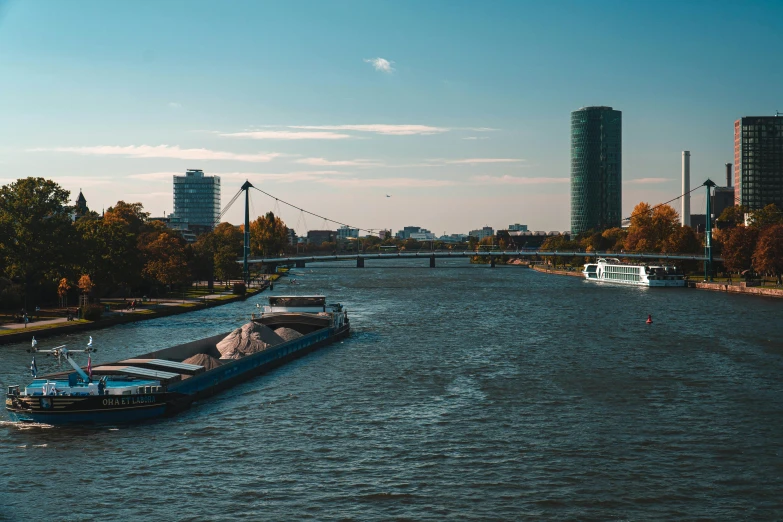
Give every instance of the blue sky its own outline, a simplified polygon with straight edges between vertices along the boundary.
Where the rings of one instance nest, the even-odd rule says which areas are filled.
[[[570,111],[586,105],[608,105],[623,111],[623,207],[627,214],[638,201],[661,202],[679,194],[681,150],[692,151],[692,182],[724,178],[724,163],[733,161],[733,121],[742,116],[783,112],[782,2],[502,2],[418,1],[360,2],[38,1],[0,1],[0,184],[31,175],[51,177],[76,194],[81,187],[91,208],[99,210],[121,199],[140,202],[156,216],[172,210],[172,175],[193,167],[221,176],[225,203],[246,179],[274,195],[315,212],[365,228],[427,227],[439,234],[522,222],[537,231],[569,229]],[[252,202],[257,214],[275,208],[274,201],[257,194]],[[281,208],[281,216],[291,227],[304,228],[298,212]],[[241,221],[240,208],[227,214],[231,222]],[[308,217],[306,228],[321,228],[323,223]],[[703,208],[703,197],[692,202],[694,213]]]

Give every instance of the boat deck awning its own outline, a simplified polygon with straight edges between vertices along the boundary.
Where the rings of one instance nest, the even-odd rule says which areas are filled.
[[[119,362],[119,364],[123,364],[156,370],[161,370],[165,371],[169,370],[190,375],[193,375],[204,371],[204,367],[200,365],[191,364],[161,359],[128,359]]]
[[[181,379],[181,374],[132,366],[98,366],[92,370],[93,374],[118,374],[164,381],[172,381]]]

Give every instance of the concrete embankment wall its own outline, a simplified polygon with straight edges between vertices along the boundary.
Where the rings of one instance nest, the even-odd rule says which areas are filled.
[[[268,287],[265,286],[258,290],[254,289],[243,295],[237,295],[227,299],[213,300],[206,303],[200,302],[191,306],[184,306],[162,307],[155,309],[154,313],[131,313],[113,316],[93,322],[73,324],[66,323],[55,327],[40,329],[22,329],[17,332],[0,335],[0,345],[28,341],[34,336],[38,339],[59,335],[105,328],[121,324],[154,319],[191,312],[244,300],[257,294]]]
[[[732,293],[758,295],[770,297],[776,297],[783,298],[783,289],[765,288],[760,287],[733,285],[719,283],[689,282],[688,286],[692,288],[702,289],[714,291],[720,291]]]

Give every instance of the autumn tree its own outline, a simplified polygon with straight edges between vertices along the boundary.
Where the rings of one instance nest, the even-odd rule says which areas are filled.
[[[213,276],[219,280],[225,281],[240,277],[242,273],[242,267],[238,261],[242,256],[244,241],[242,230],[229,223],[225,222],[220,224],[212,231],[199,237],[193,247],[196,265],[201,274],[209,274],[208,280]]]
[[[670,205],[659,205],[653,209],[646,203],[642,202],[637,205],[631,215],[630,224],[625,242],[626,251],[668,252],[667,247],[672,243],[671,238],[680,226],[678,213]]]
[[[753,256],[756,246],[758,235],[758,229],[740,225],[722,232],[722,256],[725,269],[729,272],[739,273],[747,269],[751,268],[753,261]]]
[[[61,279],[58,285],[58,295],[60,299],[60,306],[64,307],[67,306],[67,294],[71,287],[66,277]]]
[[[272,212],[268,212],[265,216],[260,216],[254,221],[250,223],[250,251],[251,255],[277,255],[282,251],[288,243],[288,230],[283,221]]]
[[[754,269],[758,272],[771,274],[776,276],[778,285],[782,283],[781,276],[783,276],[783,224],[775,224],[767,227],[760,233],[756,247],[752,257]]]
[[[104,214],[103,221],[107,224],[114,224],[116,223],[124,225],[131,233],[136,234],[141,232],[142,227],[149,217],[149,213],[144,212],[142,203],[127,203],[121,200],[117,202],[114,206],[107,209]]]
[[[83,294],[89,294],[93,288],[94,284],[92,280],[88,274],[83,274],[80,278],[78,282],[78,286]]]
[[[190,276],[189,263],[189,250],[185,241],[180,234],[167,228],[162,223],[142,233],[138,239],[138,247],[141,254],[143,263],[142,274],[155,283],[172,286],[188,283]]]

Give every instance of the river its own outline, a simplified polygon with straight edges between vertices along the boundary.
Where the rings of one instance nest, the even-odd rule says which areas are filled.
[[[783,300],[683,289],[647,289],[597,285],[517,267],[492,268],[459,260],[439,261],[437,269],[368,261],[365,270],[331,263],[293,271],[298,285],[277,284],[274,293],[321,293],[348,306],[353,336],[243,384],[174,417],[142,425],[88,429],[26,428],[10,423],[4,410],[0,417],[0,520],[22,521],[55,520],[313,520],[666,519],[781,519],[783,506]],[[65,343],[76,349],[92,334],[98,350],[93,363],[110,361],[229,330],[241,324],[262,299],[258,298],[187,314],[41,341],[39,349]],[[0,385],[29,383],[29,344],[0,346]],[[56,369],[56,362],[39,354],[37,361],[41,373]]]

